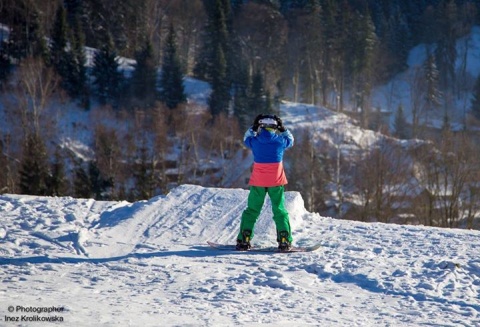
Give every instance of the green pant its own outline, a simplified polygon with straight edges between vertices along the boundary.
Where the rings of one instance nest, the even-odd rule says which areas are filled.
[[[248,230],[252,233],[249,239],[253,238],[254,226],[261,212],[267,192],[272,203],[273,219],[275,223],[277,232],[277,241],[279,241],[278,233],[284,231],[288,231],[288,241],[292,242],[292,238],[288,212],[285,207],[284,186],[268,187],[263,187],[251,186],[247,206],[242,215],[238,239],[243,240],[243,231]]]

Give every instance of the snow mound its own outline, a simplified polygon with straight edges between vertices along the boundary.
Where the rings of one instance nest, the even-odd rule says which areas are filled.
[[[228,189],[208,188],[192,185],[183,185],[174,189],[167,195],[133,203],[96,201],[85,199],[37,197],[21,195],[5,195],[0,198],[0,206],[3,218],[0,227],[0,237],[5,245],[5,251],[17,255],[47,255],[64,256],[79,255],[94,258],[121,256],[155,250],[167,249],[173,245],[189,245],[204,244],[208,240],[230,244],[236,240],[241,215],[247,204],[248,191],[241,189]],[[268,196],[256,228],[256,239],[259,243],[272,244],[276,242],[276,233],[272,217],[271,204]],[[292,228],[300,228],[303,224],[303,216],[307,214],[302,197],[298,192],[286,192],[286,205],[291,217]]]

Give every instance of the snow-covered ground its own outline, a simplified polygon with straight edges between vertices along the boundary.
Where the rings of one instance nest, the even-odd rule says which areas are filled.
[[[306,211],[299,193],[287,192],[287,202],[296,245],[322,244],[321,250],[311,253],[274,254],[219,251],[208,247],[205,242],[209,240],[224,243],[233,243],[239,228],[239,217],[246,204],[247,191],[239,189],[221,189],[184,185],[172,190],[168,195],[141,202],[103,202],[86,199],[36,197],[23,195],[0,195],[0,326],[33,326],[52,325],[42,320],[51,317],[63,326],[225,326],[241,325],[311,326],[480,326],[480,232],[379,224],[370,224],[330,219]],[[275,245],[275,233],[268,201],[257,225],[254,245]],[[51,312],[39,312],[46,307]]]

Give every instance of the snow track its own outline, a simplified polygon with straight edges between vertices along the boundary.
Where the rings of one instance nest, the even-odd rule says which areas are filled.
[[[0,317],[12,314],[6,310],[10,305],[39,306],[65,306],[63,316],[68,325],[87,326],[94,320],[96,325],[158,326],[159,322],[167,326],[283,325],[362,326],[480,326],[480,232],[379,224],[369,224],[325,218],[305,210],[301,196],[295,192],[286,192],[286,200],[296,244],[305,245],[322,242],[322,248],[314,253],[279,255],[275,254],[215,251],[205,244],[206,240],[224,243],[233,243],[238,232],[240,217],[246,205],[248,191],[239,189],[222,189],[185,185],[172,190],[168,195],[134,203],[122,202],[101,202],[90,200],[66,198],[47,198],[17,195],[0,195],[0,277],[3,287],[0,294]],[[267,201],[256,228],[255,243],[263,245],[275,244],[275,230],[269,201]]]

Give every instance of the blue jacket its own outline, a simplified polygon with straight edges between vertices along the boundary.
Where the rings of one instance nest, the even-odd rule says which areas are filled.
[[[254,161],[253,171],[248,185],[266,187],[278,186],[287,184],[287,180],[283,168],[283,157],[285,149],[293,146],[294,140],[293,135],[287,130],[281,134],[277,134],[273,131],[269,131],[261,128],[259,133],[255,133],[251,128],[245,133],[244,140],[244,144],[253,151]]]
[[[293,146],[294,140],[293,136],[289,130],[287,130],[281,134],[277,134],[273,131],[271,132],[265,129],[261,128],[259,133],[255,133],[252,129],[248,129],[244,137],[244,144],[253,151],[254,161],[258,163],[277,163],[282,161],[285,149]]]

